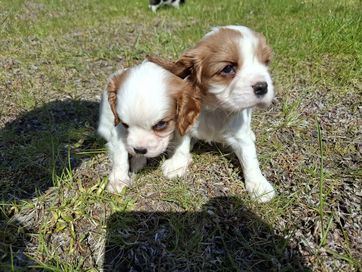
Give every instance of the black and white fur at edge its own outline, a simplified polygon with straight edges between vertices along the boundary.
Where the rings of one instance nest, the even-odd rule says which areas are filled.
[[[154,12],[156,12],[156,11],[160,6],[164,5],[168,5],[172,6],[176,8],[177,8],[181,7],[179,6],[185,3],[185,0],[149,0],[149,5],[150,9]]]

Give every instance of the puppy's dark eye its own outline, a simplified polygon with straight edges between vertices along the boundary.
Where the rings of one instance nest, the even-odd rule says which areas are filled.
[[[151,128],[155,131],[161,131],[167,128],[168,124],[168,122],[162,120],[160,121]]]
[[[124,126],[124,128],[128,129],[129,127],[129,125],[123,122],[120,123]]]
[[[236,73],[236,69],[235,65],[231,64],[228,65],[227,65],[222,69],[221,74],[221,75],[231,77],[229,76],[234,76]]]

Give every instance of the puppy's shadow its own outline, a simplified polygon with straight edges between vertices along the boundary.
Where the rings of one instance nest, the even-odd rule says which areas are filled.
[[[211,200],[198,212],[122,212],[113,214],[107,221],[107,235],[103,271],[310,271],[297,249],[288,244],[288,241],[281,236],[276,234],[272,227],[262,220],[243,204],[241,200],[235,197],[219,197]]]
[[[7,123],[0,131],[0,205],[0,227],[1,231],[0,248],[1,262],[11,262],[16,266],[26,266],[29,261],[23,253],[28,238],[26,234],[30,231],[25,229],[15,220],[10,220],[13,214],[6,203],[15,202],[26,199],[30,199],[45,192],[49,187],[54,185],[54,176],[61,174],[63,170],[70,167],[76,169],[85,157],[77,156],[78,151],[98,148],[104,145],[97,142],[95,131],[99,108],[99,103],[87,101],[64,100],[51,102],[21,115],[13,121]]]
[[[29,199],[43,192],[50,186],[52,186],[52,177],[67,167],[75,168],[81,163],[81,158],[76,156],[77,150],[84,150],[97,147],[97,143],[95,130],[99,108],[99,103],[86,101],[80,101],[66,100],[52,102],[24,114],[20,116],[15,120],[6,124],[4,128],[0,130],[0,136],[1,140],[0,149],[1,153],[0,178],[0,185],[2,189],[0,195],[0,199],[4,201],[25,199]]]

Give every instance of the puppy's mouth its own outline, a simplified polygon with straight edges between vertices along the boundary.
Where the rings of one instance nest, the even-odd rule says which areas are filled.
[[[259,97],[251,97],[247,100],[238,101],[234,101],[230,104],[226,104],[226,103],[220,105],[219,107],[231,112],[239,112],[245,109],[252,108],[268,108],[272,103],[272,99],[266,99],[263,97],[257,98]]]

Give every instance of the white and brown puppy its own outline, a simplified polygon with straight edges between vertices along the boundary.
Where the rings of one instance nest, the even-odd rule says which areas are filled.
[[[168,71],[153,63],[145,61],[141,64],[132,68],[119,71],[112,75],[102,96],[98,133],[107,140],[107,148],[112,161],[112,168],[106,190],[113,192],[120,192],[123,187],[130,184],[128,154],[131,154],[131,171],[136,172],[146,165],[146,158],[158,156],[166,150],[174,136],[175,132],[178,131],[178,139],[182,139],[180,135],[184,134],[193,123],[199,114],[200,110],[200,100],[197,94],[193,90],[191,85]]]
[[[155,57],[148,57],[151,61],[155,62],[177,75],[188,80],[197,92],[202,92],[202,110],[198,120],[190,131],[190,136],[210,142],[217,142],[225,144],[231,147],[237,156],[242,166],[245,179],[246,190],[251,193],[253,197],[262,202],[269,201],[275,194],[273,187],[266,179],[261,172],[257,158],[255,144],[255,136],[251,129],[251,122],[252,108],[256,106],[266,106],[271,104],[274,94],[273,83],[268,69],[268,65],[271,59],[271,50],[267,45],[264,36],[244,26],[227,26],[215,28],[204,36],[202,40],[191,49],[186,51],[176,62],[165,61]],[[182,155],[188,157],[190,139],[184,136],[182,146],[167,163],[173,166],[172,170],[169,166],[165,175],[169,177],[182,176],[185,172],[186,159],[182,159]]]

